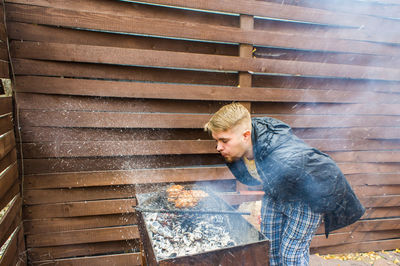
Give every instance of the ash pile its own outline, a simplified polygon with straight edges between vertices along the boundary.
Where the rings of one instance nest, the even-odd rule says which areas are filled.
[[[185,256],[209,251],[234,246],[237,244],[231,237],[226,227],[227,217],[222,215],[204,215],[160,213],[150,213],[143,215],[149,230],[150,236],[157,259],[173,258],[179,256]]]

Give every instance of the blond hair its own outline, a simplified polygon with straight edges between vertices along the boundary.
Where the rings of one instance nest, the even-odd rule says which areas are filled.
[[[231,129],[237,125],[242,124],[242,123],[251,128],[251,117],[249,111],[242,105],[238,103],[233,103],[226,105],[219,109],[204,126],[204,130],[210,132],[208,133],[215,132],[222,132]]]

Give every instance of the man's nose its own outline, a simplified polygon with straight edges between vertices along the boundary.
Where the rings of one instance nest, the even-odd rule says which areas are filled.
[[[218,152],[222,151],[223,149],[223,145],[221,143],[217,143],[216,148]]]

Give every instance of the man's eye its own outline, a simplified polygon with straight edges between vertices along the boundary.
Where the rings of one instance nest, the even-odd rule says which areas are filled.
[[[229,141],[227,140],[223,139],[225,140],[221,140],[222,142],[223,143],[227,143]]]

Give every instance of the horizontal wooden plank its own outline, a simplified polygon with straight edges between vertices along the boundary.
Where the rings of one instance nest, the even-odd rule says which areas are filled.
[[[23,259],[23,255],[24,251],[20,250],[19,251],[20,242],[23,241],[24,236],[23,235],[22,227],[20,226],[16,229],[15,229],[14,233],[8,245],[5,249],[0,260],[0,264],[3,265],[16,265],[20,255]]]
[[[117,129],[95,128],[83,128],[39,127],[28,127],[24,126],[21,131],[16,133],[21,133],[21,138],[23,142],[38,142],[57,141],[61,142],[66,141],[103,141],[107,140],[120,141],[147,140],[210,140],[210,136],[202,129]],[[294,128],[292,133],[304,140],[323,139],[336,139],[361,140],[365,139],[382,140],[391,140],[400,139],[400,133],[397,127],[385,127],[384,133],[380,127],[362,127],[358,128]],[[387,160],[385,155],[377,155],[377,160]],[[377,152],[377,154],[383,154],[385,151]],[[17,134],[17,142],[19,138]],[[347,158],[347,155],[342,158]]]
[[[140,49],[149,49],[169,51],[177,51],[194,53],[230,55],[234,56],[238,55],[238,49],[237,45],[219,43],[203,42],[199,41],[195,42],[186,40],[170,39],[141,36],[122,34],[111,34],[103,32],[88,31],[64,28],[25,23],[11,22],[8,25],[8,38],[17,40],[62,43],[68,43],[117,47],[133,48]]]
[[[98,216],[75,217],[63,218],[56,218],[44,219],[28,220],[24,221],[24,228],[25,234],[35,234],[55,232],[68,231],[82,229],[87,229],[96,228],[118,226],[131,225],[137,223],[136,219],[136,215],[131,213],[127,214],[102,215]]]
[[[52,173],[78,172],[83,171],[98,171],[121,170],[147,169],[162,168],[172,168],[177,167],[182,168],[197,166],[211,166],[223,164],[224,160],[221,156],[213,155],[160,155],[155,156],[144,156],[122,157],[99,157],[63,158],[33,159],[24,159],[24,171],[25,175],[35,174]]]
[[[9,67],[9,63],[6,61],[0,61],[0,78],[2,78],[9,79],[10,77]]]
[[[338,165],[344,174],[356,174],[361,173],[365,174],[372,173],[395,173],[399,172],[400,168],[400,164],[396,163],[397,164],[389,163],[339,163]]]
[[[278,73],[292,75],[354,78],[384,80],[399,80],[400,70],[388,68],[344,65],[280,60],[236,57],[231,56],[196,54],[179,52],[146,50],[140,49],[133,49],[87,45],[83,45],[31,42],[18,42],[16,41],[12,43],[12,55],[17,58],[50,60],[110,64],[129,65],[159,67],[193,69],[203,69],[223,71],[246,71],[268,73]]]
[[[2,246],[7,240],[10,236],[13,231],[21,224],[22,199],[19,197],[13,199],[13,201],[11,205],[8,210],[4,213],[4,215],[0,220],[0,246]]]
[[[0,116],[1,116],[8,113],[12,113],[12,97],[10,96],[0,96]]]
[[[360,200],[364,207],[395,207],[400,205],[400,195],[390,195],[388,196],[377,196],[364,198],[360,198]]]
[[[0,160],[6,156],[15,146],[15,140],[14,131],[12,130],[0,136]]]
[[[252,76],[252,87],[265,87],[301,89],[307,88],[312,89],[316,89],[329,90],[333,92],[337,90],[344,90],[362,93],[367,91],[386,92],[390,93],[399,91],[399,82],[392,81],[374,80],[350,79],[341,79],[325,77],[324,78],[318,77],[287,76],[269,75],[263,75],[255,73]],[[257,104],[251,107],[253,108],[257,107]]]
[[[147,1],[145,0],[140,2],[155,4],[160,4],[164,6],[170,6],[187,8],[191,9],[222,12],[270,17],[271,18],[291,20],[316,23],[358,27],[362,26],[357,23],[366,23],[370,17],[357,15],[356,16],[343,13],[305,7],[285,5],[285,8],[278,4],[269,2],[257,2],[251,3],[244,1],[238,1],[235,6],[230,5],[228,1],[224,1],[215,3],[210,1],[183,1],[155,0]],[[71,3],[73,1],[56,1],[50,5],[44,1],[36,0],[36,1],[10,0],[6,2],[40,5],[41,6],[48,6],[72,10],[77,10],[77,7]],[[100,4],[96,11],[100,13],[112,13],[105,8],[111,6],[119,8],[115,5],[107,5],[103,2],[100,2]],[[93,8],[93,1],[88,1],[82,6],[82,10],[89,11]],[[126,10],[122,11],[123,16],[130,14],[129,6],[125,5]]]
[[[17,161],[16,150],[16,148],[14,148],[14,149],[7,153],[0,161],[0,173],[2,172],[8,167]]]
[[[0,199],[4,197],[7,193],[9,189],[11,189],[14,184],[18,179],[18,167],[17,163],[15,163],[11,165],[4,171],[0,174]]]
[[[362,2],[358,1],[334,0],[327,2],[323,2],[316,0],[308,0],[302,1],[290,0],[285,2],[285,4],[292,5],[296,5],[321,9],[335,11],[347,12],[355,14],[362,14],[373,15],[383,17],[387,17],[396,18],[400,12],[400,8],[397,1],[388,0],[365,1]],[[273,2],[278,2],[277,0]]]
[[[38,126],[65,127],[83,127],[106,128],[203,128],[204,124],[209,120],[212,114],[193,114],[171,113],[144,113],[102,112],[93,110],[89,112],[87,111],[62,111],[40,110],[24,110],[20,112],[20,118],[21,124],[30,127]],[[320,128],[349,127],[373,127],[396,126],[400,124],[400,117],[386,116],[358,116],[344,115],[339,117],[325,115],[317,116],[313,115],[309,116],[287,115],[267,115],[269,116],[281,120],[295,128],[303,128],[316,127]],[[259,117],[263,115],[256,115]]]
[[[79,189],[75,188],[61,189],[25,190],[24,193],[24,204],[32,205],[33,204],[62,203],[65,202],[72,202],[88,200],[118,199],[127,198],[131,198],[135,194],[135,190],[134,186],[126,186],[95,187]]]
[[[24,219],[38,219],[47,218],[70,217],[87,216],[100,215],[115,214],[130,213],[134,212],[134,207],[132,207],[136,205],[136,199],[118,199],[114,200],[101,200],[91,201],[71,202],[50,204],[34,205],[28,206],[23,209],[23,215]]]
[[[215,140],[147,140],[125,141],[110,141],[106,139],[102,141],[78,141],[31,143],[24,143],[22,146],[25,159],[32,158],[71,157],[87,157],[96,156],[100,157],[111,156],[154,155],[183,154],[216,154],[215,144]],[[350,163],[394,163],[399,162],[400,153],[391,151],[339,151],[335,152],[335,150],[346,150],[357,149],[365,142],[364,150],[370,148],[367,141],[360,141],[352,145],[351,148],[338,146],[338,144],[347,145],[344,140],[330,141],[324,144],[319,140],[304,140],[309,144],[318,148],[324,151],[332,151],[327,153],[337,162]]]
[[[166,141],[162,140],[156,140],[152,141],[99,141],[93,142],[89,141],[75,142],[66,142],[58,143],[54,142],[40,143],[26,143],[22,145],[23,148],[24,158],[37,158],[60,157],[80,157],[103,156],[119,156],[142,155],[192,154],[205,154],[216,153],[215,145],[215,141],[211,140],[170,140]]]
[[[400,57],[393,56],[379,55],[366,54],[346,53],[345,52],[339,53],[328,53],[321,51],[300,50],[279,48],[263,47],[256,46],[253,50],[253,56],[257,58],[267,58],[285,60],[293,60],[313,62],[321,62],[337,64],[355,65],[383,67],[394,68],[400,64]]]
[[[400,215],[400,209],[397,207],[379,207],[377,208],[367,208],[367,209],[363,217],[363,219],[382,218],[395,217],[399,217]]]
[[[7,115],[0,116],[0,134],[2,135],[8,132],[13,129],[12,115],[11,113],[9,114],[5,114]]]
[[[10,201],[16,196],[20,194],[20,183],[21,182],[17,181],[12,186],[0,200],[0,209],[2,209],[7,206]]]
[[[374,97],[369,98],[368,94],[365,94],[366,98],[363,99],[369,99],[369,103],[361,104],[347,104],[343,102],[338,104],[310,103],[299,103],[301,102],[284,103],[283,101],[279,103],[269,102],[264,103],[260,102],[252,102],[252,112],[255,114],[285,114],[316,115],[328,114],[326,115],[341,114],[366,115],[400,115],[400,105],[396,103],[392,104],[378,103],[379,99],[375,101]],[[356,91],[349,91],[349,94],[358,95],[361,99],[365,93]],[[334,91],[336,92],[330,91],[331,94],[342,93],[338,90]],[[379,98],[378,94],[374,94]],[[390,97],[388,93],[385,94]],[[364,100],[360,100],[361,103]]]
[[[389,140],[400,139],[400,134],[399,130],[395,127],[385,127],[385,131],[378,127],[358,127],[356,128],[332,128],[328,129],[324,128],[298,128],[293,130],[294,134],[298,136],[302,139],[362,139],[385,140]]]
[[[91,64],[68,62],[44,61],[13,58],[13,66],[17,75],[44,75],[70,77],[98,78],[105,79],[141,81],[168,82],[192,84],[207,84],[214,85],[237,86],[237,73],[208,72],[204,71],[199,75],[199,71],[173,69],[151,68],[132,66],[122,66],[98,64]]]
[[[126,226],[93,229],[77,230],[55,233],[28,235],[26,236],[28,248],[35,247],[55,246],[76,244],[87,243],[106,242],[111,241],[126,240],[130,240],[139,238],[139,234],[138,229],[136,225]]]
[[[347,151],[345,152],[330,152],[329,154],[335,161],[340,162],[391,162],[393,163],[400,162],[400,151]]]
[[[315,248],[311,249],[311,253],[328,254],[346,253],[353,252],[367,252],[374,251],[389,250],[393,250],[398,247],[400,243],[400,239],[392,239],[388,240],[370,241],[356,243],[346,244],[327,247]]]
[[[41,265],[51,263],[55,263],[58,265],[89,265],[97,265],[101,266],[102,265],[106,266],[111,265],[141,265],[141,253],[125,253],[127,254],[105,255],[101,256],[85,257],[65,259],[61,259],[45,261],[38,261],[33,263],[32,265]]]
[[[348,233],[333,233],[329,235],[329,238],[327,238],[323,235],[314,236],[311,243],[310,247],[312,248],[332,246],[345,244],[350,243],[358,243],[366,241],[381,240],[385,240],[391,238],[398,238],[400,235],[400,230],[389,230],[387,231],[356,232]]]
[[[245,43],[283,47],[293,45],[301,49],[319,49],[323,50],[338,49],[352,50],[358,54],[361,50],[368,52],[363,47],[372,45],[367,43],[363,44],[353,42],[350,46],[351,40],[361,40],[381,42],[385,40],[389,42],[398,42],[395,32],[389,30],[383,34],[375,31],[373,35],[365,29],[365,22],[363,28],[357,27],[346,31],[342,30],[330,36],[337,38],[336,42],[337,46],[330,45],[317,35],[302,36],[304,42],[298,42],[297,33],[289,34],[282,34],[281,32],[247,31],[232,27],[217,27],[222,24],[206,25],[215,19],[196,21],[190,18],[197,14],[186,14],[182,20],[182,15],[176,14],[162,17],[163,11],[179,12],[171,9],[165,9],[161,12],[152,13],[147,15],[133,14],[128,11],[136,9],[128,7],[117,15],[108,11],[122,6],[121,4],[108,7],[107,12],[99,12],[101,5],[96,1],[96,8],[88,9],[83,8],[76,12],[76,5],[71,9],[63,5],[56,8],[7,4],[7,16],[8,20],[48,25],[59,25],[67,27],[75,27],[109,31],[171,37],[195,39],[214,41]],[[372,17],[364,16],[370,20],[374,20],[381,25],[386,24],[393,26],[393,22]],[[225,26],[237,26],[233,22]],[[265,38],[265,34],[269,34],[272,38]],[[278,4],[280,12],[290,6],[283,9]],[[156,7],[150,7],[149,9],[156,9]],[[321,36],[329,36],[327,33]],[[356,46],[361,49],[357,51]],[[334,21],[338,21],[336,16]],[[309,17],[309,13],[305,17]]]
[[[376,186],[354,186],[353,189],[357,196],[360,197],[376,196],[389,195],[400,195],[400,185],[378,185]]]
[[[400,185],[400,180],[397,173],[387,173],[383,174],[371,173],[366,173],[364,174],[360,174],[346,175],[346,176],[349,181],[353,186],[360,185]]]
[[[103,242],[83,244],[46,247],[39,247],[31,248],[27,250],[29,258],[34,261],[47,260],[51,260],[61,258],[68,258],[80,256],[102,255],[112,253],[119,253],[138,252],[139,248],[137,241],[124,240],[124,241]]]
[[[278,19],[299,21],[316,23],[321,24],[329,24],[354,27],[358,23],[376,23],[376,20],[370,20],[368,16],[357,15],[346,13],[336,12],[310,7],[303,7],[292,5],[261,1],[252,2],[244,1],[239,1],[233,6],[229,4],[229,1],[215,2],[205,0],[201,1],[193,1],[158,0],[141,0],[140,2],[154,3],[171,6],[180,7],[193,8],[203,10],[208,10],[251,15]]]
[[[352,224],[343,228],[333,231],[335,233],[345,233],[362,232],[384,231],[385,230],[398,230],[399,228],[399,219],[398,217],[396,218],[372,219],[368,218],[372,220],[359,220]],[[316,233],[316,235],[324,235],[325,233],[324,224],[322,223],[320,227],[318,229]],[[367,217],[367,215],[365,215],[361,218]]]
[[[26,189],[30,189],[82,187],[102,186],[115,185],[113,186],[150,183],[159,183],[168,182],[172,179],[176,182],[202,181],[228,179],[232,179],[233,177],[229,170],[225,167],[206,167],[196,168],[191,168],[154,169],[146,169],[110,171],[82,172],[48,174],[32,175],[26,175],[24,179],[24,185]]]
[[[166,84],[152,83],[129,82],[62,78],[25,76],[16,78],[17,85],[16,92],[24,92],[50,94],[94,96],[163,99],[230,101],[238,100],[243,101],[293,102],[334,103],[376,103],[395,103],[400,100],[397,95],[371,92],[365,92],[361,94],[345,91],[337,91],[335,94],[329,91],[306,89],[289,89],[238,87],[215,86]],[[53,104],[51,100],[53,97],[28,94],[18,94],[17,103],[21,108],[28,109],[43,109]],[[41,105],[41,99],[50,99],[45,105]],[[28,97],[37,99],[37,101],[27,101]],[[391,108],[398,110],[399,105],[397,104]],[[57,109],[61,109],[63,105],[57,107]],[[108,89],[113,86],[113,90]],[[79,108],[85,108],[84,105]]]

